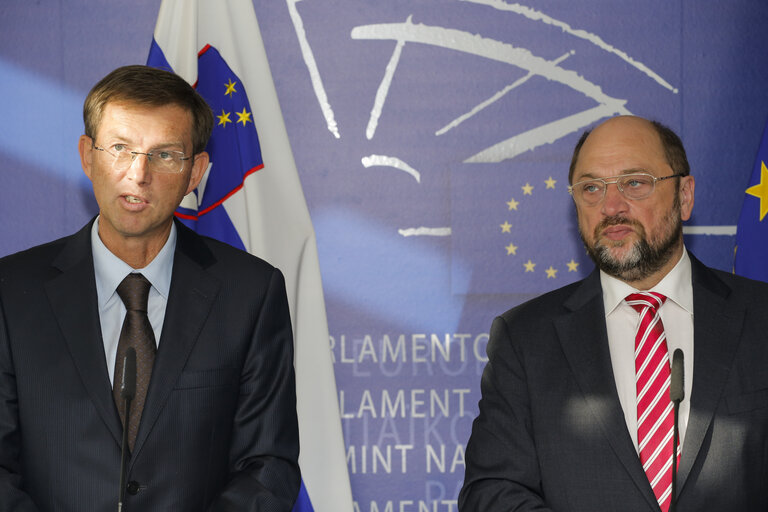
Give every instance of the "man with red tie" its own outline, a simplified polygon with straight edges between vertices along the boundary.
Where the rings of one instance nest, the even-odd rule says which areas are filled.
[[[506,312],[494,321],[488,346],[489,361],[482,378],[482,397],[466,453],[466,476],[459,500],[460,511],[596,511],[647,512],[768,509],[768,314],[768,285],[705,267],[684,247],[681,224],[692,216],[695,183],[680,138],[660,123],[635,117],[613,117],[581,137],[574,151],[568,176],[581,238],[597,269],[584,280],[543,295]],[[672,354],[679,349],[684,355],[683,399],[679,408],[679,442],[675,445],[673,404],[670,398]],[[676,493],[672,484],[676,466]]]

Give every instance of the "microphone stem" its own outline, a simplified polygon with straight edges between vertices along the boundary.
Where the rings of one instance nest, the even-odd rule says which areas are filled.
[[[672,474],[671,496],[669,512],[675,512],[676,508],[677,467],[678,455],[679,431],[678,423],[679,419],[679,408],[680,402],[676,400],[674,403],[674,416],[673,439],[673,445]]]
[[[122,506],[125,495],[125,481],[129,451],[128,442],[128,427],[130,423],[130,415],[131,397],[126,395],[125,400],[125,420],[123,430],[121,453],[121,465],[119,485],[119,493],[118,512],[122,512]]]

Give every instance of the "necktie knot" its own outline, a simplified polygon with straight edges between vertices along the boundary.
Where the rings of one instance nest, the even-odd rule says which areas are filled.
[[[663,304],[667,298],[666,296],[657,292],[639,292],[630,294],[625,299],[626,303],[639,313],[640,313],[646,308],[650,308],[651,311],[655,313]]]
[[[118,286],[116,290],[128,311],[138,311],[147,312],[149,291],[152,284],[140,273],[129,273]]]

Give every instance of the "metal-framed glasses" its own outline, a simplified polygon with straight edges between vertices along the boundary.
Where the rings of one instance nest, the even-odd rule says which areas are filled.
[[[113,157],[113,169],[117,171],[122,171],[128,169],[139,155],[145,155],[147,158],[148,166],[151,171],[159,173],[180,173],[183,169],[184,161],[191,159],[192,157],[186,156],[182,151],[164,150],[157,150],[149,152],[142,152],[133,150],[128,146],[124,144],[115,144],[108,148],[99,147],[93,142],[92,148],[103,152]]]
[[[601,202],[605,196],[608,184],[615,184],[620,192],[627,198],[633,200],[645,199],[653,193],[657,181],[684,176],[681,172],[662,177],[656,177],[647,173],[632,173],[623,175],[604,178],[596,178],[579,181],[568,187],[568,191],[576,201],[592,206]]]

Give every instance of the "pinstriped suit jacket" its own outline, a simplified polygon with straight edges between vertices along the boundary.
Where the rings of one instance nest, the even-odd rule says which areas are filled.
[[[178,238],[164,326],[127,479],[131,484],[124,505],[126,511],[289,511],[298,492],[298,432],[295,408],[292,333],[282,273],[262,260],[197,234],[178,223]],[[90,238],[90,224],[72,236],[0,259],[0,511],[99,511],[117,508],[121,426],[112,397],[101,337]]]

